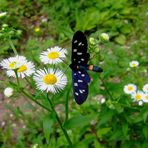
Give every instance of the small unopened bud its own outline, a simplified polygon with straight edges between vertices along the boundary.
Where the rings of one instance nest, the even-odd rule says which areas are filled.
[[[0,18],[6,16],[7,12],[0,12]]]
[[[100,40],[103,41],[109,41],[109,35],[106,33],[102,33],[100,36]]]
[[[6,97],[11,97],[13,94],[13,88],[7,87],[6,89],[5,87],[4,94]]]
[[[95,45],[96,44],[96,40],[92,37],[90,37],[89,40],[90,44]]]
[[[100,50],[99,46],[98,48],[97,46],[95,49],[95,52],[99,52]]]
[[[3,23],[2,28],[7,28],[8,26],[8,24],[4,24]]]
[[[143,101],[139,101],[138,103],[140,107],[141,106],[143,105]]]

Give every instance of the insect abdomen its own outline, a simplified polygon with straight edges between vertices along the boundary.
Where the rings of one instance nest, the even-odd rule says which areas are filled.
[[[97,66],[92,65],[88,65],[88,70],[89,70],[97,72],[102,72],[103,70],[103,69]]]
[[[97,66],[91,65],[87,65],[86,67],[82,66],[78,66],[83,69],[92,71],[97,72],[103,72],[103,69]]]

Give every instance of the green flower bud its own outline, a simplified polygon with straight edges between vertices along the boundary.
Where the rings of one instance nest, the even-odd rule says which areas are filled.
[[[90,44],[95,45],[96,44],[96,40],[92,37],[90,37],[89,40]]]
[[[22,34],[22,30],[17,30],[16,34],[19,36]]]
[[[7,12],[1,12],[0,14],[0,18],[4,17],[5,15],[6,17]]]
[[[109,35],[106,33],[102,33],[100,36],[100,40],[103,41],[109,41]]]
[[[7,28],[8,26],[8,24],[4,24],[3,23],[2,28]]]
[[[97,46],[95,49],[95,52],[99,52],[100,50],[99,46],[98,48]]]

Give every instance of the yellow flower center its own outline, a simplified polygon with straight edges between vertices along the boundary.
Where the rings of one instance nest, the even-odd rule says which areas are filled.
[[[15,68],[16,62],[14,61],[15,62],[11,62],[9,65],[10,68],[13,69]]]
[[[59,58],[59,53],[57,52],[50,52],[48,55],[49,60],[50,59],[54,59]]]
[[[48,74],[44,76],[43,79],[44,83],[53,85],[54,84],[57,82],[57,79],[55,75],[53,74]]]
[[[131,91],[133,90],[133,87],[132,86],[128,86],[128,90]]]
[[[26,65],[22,65],[22,67],[21,65],[17,71],[18,72],[23,72],[27,70],[27,69]]]
[[[147,96],[146,94],[145,99],[148,100],[148,95]]]
[[[137,100],[141,100],[142,97],[141,94],[136,94],[135,99]]]
[[[133,62],[132,67],[137,67],[137,65],[138,64],[134,63]]]

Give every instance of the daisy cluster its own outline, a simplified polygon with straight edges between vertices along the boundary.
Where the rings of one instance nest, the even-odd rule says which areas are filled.
[[[145,84],[142,89],[143,90],[138,90],[136,85],[134,84],[127,84],[129,85],[125,85],[124,88],[124,92],[127,94],[131,95],[131,97],[134,102],[138,102],[139,105],[142,105],[144,103],[148,103],[148,84]]]
[[[58,91],[63,90],[67,83],[67,78],[64,73],[60,70],[58,69],[46,68],[35,70],[35,65],[31,62],[26,59],[26,57],[17,55],[18,56],[8,58],[1,61],[0,65],[4,70],[5,68],[7,76],[12,77],[24,78],[29,76],[33,75],[33,78],[36,83],[37,87],[39,90],[48,92],[55,93],[60,92]],[[45,51],[41,53],[40,58],[41,62],[43,62],[43,64],[56,64],[61,62],[65,59],[67,51],[64,49],[57,46],[56,47],[50,48],[49,48]]]

